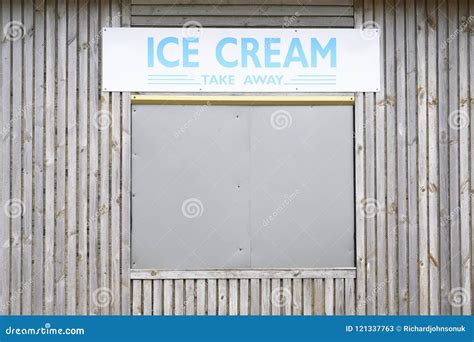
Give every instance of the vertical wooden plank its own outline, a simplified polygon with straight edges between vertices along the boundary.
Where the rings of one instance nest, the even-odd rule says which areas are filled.
[[[143,315],[151,315],[152,313],[152,303],[153,299],[152,294],[153,296],[152,287],[152,280],[143,280]]]
[[[363,206],[365,202],[365,146],[364,97],[362,93],[356,93],[355,97],[354,112],[355,142],[354,140],[355,172],[355,202],[358,210],[355,211],[356,217],[355,223],[356,225],[356,253],[357,283],[357,301],[365,303],[366,293],[366,252],[365,247],[366,243],[365,239],[366,235],[365,219],[363,213]],[[358,1],[354,3],[354,23],[355,28],[363,28],[363,1]],[[366,311],[365,304],[357,306],[358,310],[358,314],[363,315]]]
[[[314,311],[315,315],[323,315],[324,313],[325,300],[324,293],[324,280],[319,278],[320,279],[314,279]]]
[[[0,43],[1,45],[2,71],[1,78],[2,82],[1,93],[2,99],[1,103],[2,107],[2,136],[1,134],[2,141],[0,145],[1,153],[1,185],[3,190],[1,191],[2,201],[2,207],[0,213],[1,223],[2,229],[0,229],[0,244],[1,252],[0,267],[4,271],[2,277],[0,277],[0,285],[2,289],[0,292],[0,314],[4,315],[9,314],[10,288],[10,247],[11,243],[10,224],[10,217],[9,212],[6,208],[10,202],[10,173],[11,121],[10,117],[11,109],[10,92],[11,94],[10,80],[12,76],[10,67],[11,55],[11,41],[7,39],[2,39]],[[2,1],[1,6],[2,28],[11,23],[10,12],[10,3],[6,1]],[[38,286],[36,281],[35,286],[35,291]]]
[[[173,281],[171,280],[163,280],[163,314],[166,315],[173,315]]]
[[[122,314],[127,315],[130,310],[130,221],[131,217],[130,202],[131,164],[130,166],[131,152],[130,138],[131,130],[131,114],[130,93],[122,93],[122,110],[121,147],[121,174],[122,172],[120,199],[121,209],[121,276]],[[122,27],[126,27],[130,26],[130,0],[122,0],[121,17],[121,21]]]
[[[409,314],[414,315],[419,313],[419,287],[418,276],[419,272],[418,238],[418,191],[417,154],[418,144],[417,121],[417,105],[416,42],[416,15],[415,2],[406,2],[406,50],[407,86],[406,90],[407,102],[407,115],[408,119],[407,123],[408,155],[408,230],[408,264],[409,272],[408,276],[409,280],[408,286],[409,296]],[[382,285],[382,280],[378,282]],[[378,272],[384,272],[379,269]]]
[[[385,47],[387,52],[386,59],[386,95],[387,101],[386,105],[387,115],[386,129],[387,141],[386,147],[387,163],[387,238],[388,298],[388,314],[397,314],[398,305],[397,304],[397,238],[398,229],[397,224],[397,162],[396,145],[397,134],[395,105],[396,97],[396,79],[395,68],[396,62],[394,53],[387,53],[395,50],[395,24],[394,19],[395,4],[393,0],[388,0],[385,7],[386,17],[385,25],[386,33],[385,37],[386,41]]]
[[[303,311],[302,304],[302,280],[300,279],[293,279],[293,283],[292,302],[292,314],[295,315],[301,315]]]
[[[375,126],[375,122],[374,93],[365,93],[364,107],[365,125],[365,202],[366,207],[362,208],[366,223],[366,241],[365,245],[366,251],[366,289],[369,294],[374,292],[376,287],[376,233],[375,229],[377,212],[381,209],[375,190],[375,139],[376,135]],[[364,21],[369,23],[374,21],[373,0],[364,0]],[[375,301],[366,301],[366,309],[367,314],[371,315],[375,314],[376,310]],[[366,206],[372,203],[375,203],[375,212],[370,212]]]
[[[187,279],[185,282],[185,314],[188,315],[195,315],[195,283],[194,279]]]
[[[10,201],[7,205],[7,211],[11,221],[11,257],[10,264],[11,270],[10,287],[10,312],[13,316],[21,314],[21,261],[22,234],[21,225],[25,204],[21,197],[22,167],[21,161],[22,143],[23,99],[22,84],[23,70],[22,65],[23,61],[22,56],[22,38],[18,39],[12,39],[12,78],[11,82],[12,98],[12,113],[10,114],[11,130],[11,189],[6,191],[11,191]],[[21,3],[12,3],[12,20],[15,22],[22,22],[22,7]],[[20,211],[14,211],[14,206],[20,204]]]
[[[385,132],[386,118],[386,109],[388,101],[385,92],[385,49],[381,48],[381,68],[380,72],[381,78],[381,88],[379,92],[375,93],[376,112],[375,149],[376,186],[377,200],[376,204],[380,207],[376,214],[376,234],[377,238],[376,245],[376,273],[376,292],[377,313],[382,315],[387,313],[387,276],[387,251],[386,247],[387,243],[387,231],[386,220],[387,216],[386,187],[386,136]],[[375,1],[374,17],[379,26],[382,47],[385,45],[385,25],[384,20],[385,2],[381,1]],[[379,285],[384,283],[384,286]]]
[[[55,283],[56,287],[55,294],[55,314],[63,315],[65,313],[66,293],[66,289],[65,249],[66,189],[66,111],[67,83],[66,85],[67,74],[66,70],[67,64],[67,60],[66,56],[67,50],[67,8],[65,2],[57,2],[57,39],[56,84],[57,88],[56,119],[56,140],[55,144],[56,162],[55,166],[56,170],[55,178],[56,182],[56,190],[55,197],[56,199],[55,212],[56,225],[55,230]]]
[[[97,147],[92,142],[96,140],[91,140],[91,152],[99,150],[99,188],[99,204],[98,208],[99,218],[99,244],[100,248],[99,277],[99,283],[101,287],[110,288],[111,286],[109,281],[110,271],[110,255],[109,251],[110,243],[110,199],[109,195],[110,189],[110,176],[109,172],[110,162],[110,138],[111,114],[110,99],[111,95],[107,92],[102,92],[98,86],[96,90],[100,93],[99,102],[99,109],[94,114],[94,124],[92,136],[98,135],[99,140]],[[110,6],[112,1],[104,0],[100,0],[100,25],[95,28],[97,35],[93,37],[98,37],[103,28],[110,26]],[[99,62],[97,75],[102,66],[99,49],[97,47],[97,54]],[[103,307],[101,313],[107,315],[109,312],[109,307]],[[99,45],[98,39],[95,38],[94,47]],[[97,87],[100,79],[96,79]]]
[[[88,279],[89,275],[88,260],[88,183],[87,179],[88,175],[88,107],[87,97],[81,95],[89,93],[88,79],[87,75],[88,65],[88,53],[86,47],[88,40],[87,34],[88,12],[88,7],[79,5],[78,22],[79,33],[78,31],[78,72],[77,76],[78,82],[78,101],[77,105],[78,113],[78,184],[77,194],[78,216],[78,268],[77,272],[78,276],[78,292],[77,296],[78,304],[77,314],[84,315],[88,313]],[[91,258],[94,262],[91,263],[90,267],[94,266],[96,260]],[[90,241],[94,247],[95,241]]]
[[[281,285],[281,279],[272,279],[271,282],[271,315],[281,315],[281,310],[282,306],[286,303],[283,301],[282,303],[281,299],[284,299],[282,295],[284,295],[282,286]]]
[[[241,315],[249,315],[249,279],[240,279],[240,285],[239,300],[240,304],[239,313]]]
[[[282,280],[282,287],[281,294],[284,298],[280,299],[284,301],[281,303],[282,307],[282,315],[287,316],[292,315],[292,307],[293,303],[292,292],[292,284],[291,279],[286,278]]]
[[[354,279],[353,279],[348,278],[344,280],[344,292],[345,312],[344,310],[345,315],[354,315],[355,311],[355,307],[354,286]]]
[[[88,200],[89,248],[89,290],[91,297],[89,304],[89,313],[95,315],[107,310],[101,305],[99,306],[93,295],[99,289],[110,290],[105,282],[103,282],[103,261],[99,249],[102,245],[100,243],[101,234],[100,229],[100,222],[102,210],[99,211],[98,198],[98,179],[99,175],[98,162],[98,135],[97,114],[99,106],[98,101],[98,96],[99,92],[98,85],[98,51],[96,38],[98,33],[99,25],[99,7],[98,0],[92,0],[89,4],[89,37],[85,47],[88,51],[89,73],[89,95],[88,108],[89,112],[88,131],[89,138],[88,145],[88,175],[89,195]]]
[[[430,314],[439,314],[439,227],[438,196],[439,192],[438,161],[438,121],[437,70],[437,28],[436,5],[434,2],[430,1],[427,8],[428,18],[427,57],[428,79],[428,175],[429,183],[428,187],[429,239],[429,265]]]
[[[236,279],[230,279],[229,282],[229,315],[238,315],[238,280]]]
[[[196,311],[197,315],[205,315],[206,313],[206,281],[202,279],[198,279],[196,282]]]
[[[217,284],[215,279],[211,279],[207,280],[207,314],[210,315],[216,315],[217,313]]]
[[[44,216],[44,146],[44,90],[45,77],[44,73],[45,43],[44,31],[45,19],[45,5],[43,2],[34,4],[36,8],[34,22],[35,27],[34,36],[34,43],[35,47],[34,56],[34,72],[35,76],[34,83],[34,167],[33,175],[34,193],[34,202],[33,219],[34,223],[33,240],[33,256],[34,260],[33,271],[33,314],[39,315],[43,313],[44,301],[43,293],[44,277],[44,229],[45,225]]]
[[[227,315],[228,305],[227,283],[227,279],[219,279],[218,282],[218,315]]]
[[[33,34],[25,34],[23,41],[24,67],[25,69],[24,81],[23,128],[23,192],[22,196],[24,205],[24,210],[22,226],[23,235],[22,258],[22,315],[30,315],[32,312],[32,267],[33,263],[32,254],[32,222],[33,208],[34,204],[33,199],[33,171],[32,167],[33,157],[32,147],[33,135],[33,114],[34,102],[33,93],[34,89],[33,78],[34,73],[33,68],[33,58],[34,54],[33,45],[34,41]],[[25,32],[33,32],[33,6],[26,3],[23,12],[23,17]]]
[[[429,287],[428,283],[429,279],[428,242],[428,184],[427,163],[426,159],[428,146],[427,135],[427,88],[426,47],[426,35],[427,29],[426,0],[421,0],[417,2],[416,12],[417,38],[417,100],[418,122],[418,177],[419,189],[418,194],[419,202],[418,207],[419,219],[419,285],[420,297],[419,295],[420,314],[425,315],[429,313]]]
[[[330,278],[326,278],[324,281],[325,288],[324,291],[324,299],[325,297],[324,305],[324,309],[325,315],[334,315],[334,279]]]
[[[159,280],[153,280],[153,306],[152,304],[153,315],[163,315],[163,281],[158,279]]]
[[[396,4],[395,18],[396,65],[396,121],[397,131],[396,138],[397,192],[397,197],[398,257],[397,261],[398,269],[398,313],[404,315],[408,314],[408,241],[408,226],[407,198],[408,194],[407,169],[407,118],[406,95],[406,59],[405,2],[399,2]]]
[[[120,163],[121,153],[120,149],[121,143],[121,94],[117,92],[112,93],[111,116],[111,136],[110,147],[111,151],[110,186],[110,242],[111,283],[110,284],[114,299],[111,309],[111,314],[120,314],[120,309],[121,288],[120,253],[121,228],[120,221],[120,203],[121,191],[120,187],[121,177]],[[111,15],[113,20],[111,20],[111,26],[120,26],[120,21],[114,18],[120,18],[121,12],[119,1],[113,0],[112,3]]]
[[[260,313],[260,283],[258,279],[250,279],[250,315],[259,315]]]
[[[111,287],[109,279],[110,273],[110,225],[110,213],[111,209],[109,193],[110,189],[110,176],[109,172],[110,150],[111,108],[111,95],[107,92],[103,92],[97,86],[97,89],[100,94],[98,111],[93,112],[94,127],[92,127],[91,136],[91,152],[100,151],[98,155],[100,156],[98,169],[100,174],[99,181],[99,202],[98,206],[99,220],[99,230],[100,262],[99,283],[101,287],[107,288]],[[90,32],[95,34],[91,37],[98,37],[103,28],[110,26],[111,5],[112,1],[100,0],[100,11],[101,17],[99,26],[94,25],[94,30]],[[97,38],[95,38],[93,48],[98,59],[97,68],[97,76],[101,68],[101,61],[98,47],[99,43]],[[101,314],[108,314],[110,309],[106,306],[101,309]],[[96,159],[91,164],[91,168],[96,167]],[[98,145],[96,147],[93,141],[97,141]],[[100,81],[97,77],[96,84]]]
[[[469,157],[471,162],[470,177],[470,188],[473,187],[474,177],[474,165],[473,167],[474,156],[474,85],[474,34],[470,33],[468,42],[469,78],[469,92],[470,96],[469,107],[470,137],[470,152]],[[470,235],[470,239],[464,237],[471,246],[470,249],[470,267],[468,262],[466,262],[466,266],[471,268],[470,274],[471,278],[471,287],[467,290],[470,291],[471,307],[471,315],[474,314],[474,304],[473,300],[474,292],[474,274],[474,234],[473,230],[474,224],[474,201],[471,196],[470,208],[471,212],[471,219],[470,223],[471,227]],[[474,17],[474,0],[469,0],[469,18]]]
[[[67,117],[67,302],[66,313],[73,316],[76,312],[76,302],[77,276],[76,272],[77,264],[76,258],[77,246],[77,210],[76,206],[77,190],[77,185],[76,181],[77,175],[77,108],[76,104],[77,98],[77,72],[76,74],[77,63],[77,0],[71,0],[68,4],[67,50],[67,68],[68,72],[67,87],[67,109],[66,113]]]
[[[439,55],[437,69],[439,84],[438,90],[439,126],[439,201],[440,223],[440,257],[439,264],[440,268],[441,294],[441,300],[440,313],[447,314],[452,311],[447,300],[447,292],[449,292],[450,272],[450,259],[449,250],[450,238],[449,227],[450,229],[449,218],[450,211],[449,204],[449,145],[448,118],[449,114],[448,105],[449,90],[448,89],[448,49],[447,45],[448,41],[448,16],[447,18],[448,9],[447,2],[443,2],[438,5],[438,47],[437,45]]]
[[[345,294],[344,283],[344,279],[338,278],[336,279],[335,280],[335,305],[334,303],[335,309],[335,314],[338,315],[344,315],[345,313]]]
[[[46,4],[46,77],[45,90],[46,94],[45,115],[45,184],[45,276],[45,282],[44,286],[45,296],[45,314],[54,314],[54,292],[55,288],[54,275],[54,260],[55,202],[54,194],[55,190],[55,181],[54,177],[55,167],[55,84],[56,80],[55,75],[55,43],[56,39],[55,24],[55,18],[56,14],[55,7],[55,1],[49,0]]]
[[[469,154],[469,106],[469,81],[474,81],[469,79],[468,58],[474,58],[468,54],[468,30],[462,30],[459,34],[459,64],[460,68],[459,73],[459,101],[460,105],[459,110],[464,119],[459,131],[460,137],[460,190],[460,239],[461,287],[470,295],[471,301],[467,297],[466,304],[461,307],[461,314],[466,315],[471,315],[472,297],[471,289],[470,250],[471,247],[469,239],[470,231],[470,191],[472,184],[470,179],[469,168],[470,163]],[[459,0],[459,18],[463,22],[459,24],[464,26],[469,17],[471,21],[474,17],[469,16],[468,0]],[[473,34],[471,29],[471,36]]]
[[[133,299],[132,304],[133,308],[132,311],[132,315],[142,315],[142,281],[140,280],[134,280],[133,283]]]
[[[261,282],[261,302],[262,300],[261,309],[261,315],[269,315],[271,311],[271,302],[270,279],[262,279]]]
[[[459,98],[459,85],[458,80],[460,76],[459,51],[459,43],[458,0],[449,1],[448,8],[448,27],[449,41],[448,48],[449,74],[448,79],[449,127],[449,178],[449,205],[448,220],[450,227],[450,254],[451,288],[459,288],[461,285],[460,237],[459,190],[460,181],[459,176],[459,152],[460,122],[455,121],[461,117]],[[457,315],[461,312],[460,308],[456,305],[452,307],[452,314]]]
[[[303,315],[312,315],[313,313],[313,291],[312,286],[313,280],[311,279],[303,279]]]
[[[178,279],[174,281],[174,315],[180,316],[179,315],[184,315],[184,280],[180,279]]]

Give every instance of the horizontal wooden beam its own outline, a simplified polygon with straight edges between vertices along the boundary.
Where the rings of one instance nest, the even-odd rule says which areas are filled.
[[[281,279],[285,278],[298,279],[332,278],[347,279],[356,277],[356,268],[321,268],[317,269],[244,269],[240,270],[236,269],[228,270],[158,270],[131,269],[131,279],[141,279],[145,280],[160,279]]]
[[[156,104],[175,105],[179,104],[184,105],[271,105],[352,105],[354,102],[354,96],[200,96],[178,95],[133,95],[131,99],[132,104]]]

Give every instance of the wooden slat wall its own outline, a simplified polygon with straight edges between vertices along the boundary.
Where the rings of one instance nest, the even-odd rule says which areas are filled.
[[[473,97],[474,0],[432,0],[402,1],[357,0],[354,5],[356,27],[376,27],[380,29],[382,48],[382,90],[378,93],[357,94],[355,107],[356,129],[356,198],[359,208],[356,213],[357,229],[357,254],[356,309],[358,314],[471,314],[473,214],[472,183],[473,137],[474,102]],[[376,208],[374,215],[366,215],[365,204],[370,203]]]
[[[282,0],[267,0],[262,7],[249,0],[216,1],[215,6],[203,7],[211,1],[183,0],[173,7],[160,0],[136,0],[132,5],[122,0],[17,1],[1,0],[0,27],[4,28],[12,22],[23,22],[23,39],[1,39],[0,49],[1,109],[0,177],[2,209],[0,213],[0,314],[227,314],[387,314],[471,314],[472,272],[474,268],[474,206],[473,195],[474,125],[474,0],[429,0],[405,1],[358,0],[352,6],[352,1],[301,0],[298,9]],[[296,26],[378,26],[382,36],[382,90],[377,93],[356,94],[355,114],[357,278],[249,279],[140,279],[130,280],[130,98],[128,93],[100,93],[100,34],[102,26],[131,26],[147,20],[153,25],[182,25],[194,17],[203,25],[232,25]],[[271,292],[281,287],[292,299],[277,308],[271,301]],[[370,216],[366,206],[376,207],[375,214]],[[169,12],[165,18],[161,16],[163,9]]]
[[[279,279],[274,279],[177,279],[173,280],[153,279],[133,279],[132,310],[132,315],[281,315],[353,315],[355,311],[354,279],[333,278],[301,279]],[[249,292],[249,281],[252,287]]]
[[[100,43],[102,26],[130,26],[130,3],[122,0],[18,1],[3,0],[1,4],[1,28],[18,25],[18,36],[2,37],[0,48],[1,62],[1,170],[0,251],[1,257],[0,314],[126,314],[130,313],[129,236],[129,192],[130,101],[128,93],[104,94],[100,92]]]
[[[167,1],[155,0],[151,1],[143,0],[132,0],[131,19],[132,26],[148,27],[159,26],[171,26],[178,27],[182,26],[221,27],[274,27],[278,28],[305,27],[353,27],[354,23],[352,0],[313,0],[299,1],[294,3],[282,1],[195,1]]]

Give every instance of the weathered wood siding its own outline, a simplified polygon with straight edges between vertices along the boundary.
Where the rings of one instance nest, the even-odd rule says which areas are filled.
[[[324,269],[256,270],[212,271],[160,271],[138,270],[132,272],[132,314],[137,315],[298,315],[355,315],[355,268],[350,269]]]
[[[471,314],[473,213],[472,161],[474,154],[473,126],[474,54],[474,0],[363,1],[355,3],[355,27],[379,27],[382,38],[382,92],[356,94],[356,199],[360,209],[356,211],[357,231],[357,265],[356,298],[358,302],[370,297],[365,306],[357,306],[357,314]]]
[[[354,27],[353,0],[328,0],[276,1],[272,0],[262,1],[218,1],[195,0],[191,1],[141,0],[132,0],[131,19],[132,26],[146,27],[161,26],[170,26],[179,27],[183,26],[238,27],[273,27],[280,28],[303,27]]]
[[[107,26],[129,26],[131,6],[125,1],[110,0],[94,1],[71,0],[67,1],[13,1],[3,0],[1,4],[0,26],[4,29],[1,44],[1,159],[2,170],[0,174],[2,206],[0,213],[0,314],[128,314],[130,310],[129,246],[130,242],[129,212],[130,154],[130,106],[128,94],[106,94],[100,92],[100,54],[101,28]]]
[[[0,179],[2,207],[0,211],[0,314],[127,314],[132,312],[138,314],[311,314],[382,314],[471,314],[474,207],[473,194],[474,118],[474,0],[356,1],[301,0],[300,6],[276,6],[287,2],[270,0],[260,7],[257,1],[230,0],[219,6],[193,0],[181,1],[184,5],[163,7],[164,1],[137,0],[132,3],[116,0],[25,1],[1,0],[0,20],[3,31],[20,22],[20,38],[3,34],[0,47],[1,107]],[[382,36],[382,92],[356,94],[355,115],[357,278],[291,278],[133,279],[133,290],[130,274],[130,99],[127,93],[100,93],[100,33],[103,26],[156,25],[182,25],[194,19],[204,26],[252,25],[274,27],[347,27],[378,26]],[[277,309],[271,300],[272,291],[280,287],[290,289],[291,299]]]

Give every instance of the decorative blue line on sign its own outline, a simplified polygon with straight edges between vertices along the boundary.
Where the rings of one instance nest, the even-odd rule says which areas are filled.
[[[284,83],[284,85],[336,85],[336,83]]]
[[[336,77],[336,75],[322,75],[324,74],[317,75],[313,75],[309,74],[307,75],[295,75],[298,77]]]
[[[303,79],[293,78],[295,79],[290,79],[290,81],[307,82],[317,82],[336,81],[336,79],[329,78],[321,79]]]
[[[195,82],[197,83],[181,82],[148,82],[148,84],[153,85],[200,85],[200,83]]]
[[[148,76],[157,77],[164,77],[162,76],[167,77],[189,77],[189,75],[175,74],[148,74]]]
[[[173,78],[159,79],[161,78],[155,79],[150,79],[149,77],[149,81],[178,81],[182,82],[191,81],[195,81],[195,79],[191,78],[185,78],[187,79],[181,78]]]

